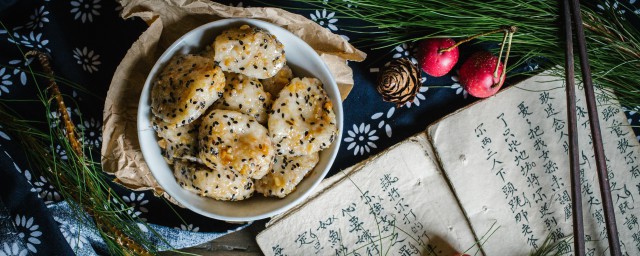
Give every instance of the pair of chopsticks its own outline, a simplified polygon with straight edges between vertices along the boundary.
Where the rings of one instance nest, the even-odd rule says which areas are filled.
[[[598,116],[588,57],[587,53],[579,0],[563,0],[563,13],[566,44],[565,55],[566,86],[568,115],[570,148],[569,146],[570,160],[571,195],[573,200],[572,208],[574,243],[574,255],[585,255],[585,247],[580,176],[578,139],[575,92],[572,20],[575,27],[581,67],[582,79],[586,96],[586,100],[594,148],[597,171],[608,238],[609,248],[612,255],[617,256],[621,255],[621,251],[619,241],[606,165]]]

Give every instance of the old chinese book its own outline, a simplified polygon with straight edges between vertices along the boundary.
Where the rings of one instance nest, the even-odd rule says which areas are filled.
[[[322,188],[304,204],[276,219],[256,238],[265,255],[451,255],[456,252],[492,255],[526,255],[540,248],[545,238],[558,243],[560,252],[572,254],[572,230],[566,102],[563,81],[543,73],[502,91],[497,96],[481,101],[444,118],[429,127],[426,132],[418,134],[355,166],[325,181]],[[640,255],[640,158],[640,147],[621,109],[614,100],[601,94],[597,99],[610,184],[622,250],[629,255]],[[581,184],[582,192],[587,255],[608,253],[605,224],[583,91],[579,90],[577,106],[579,129]]]

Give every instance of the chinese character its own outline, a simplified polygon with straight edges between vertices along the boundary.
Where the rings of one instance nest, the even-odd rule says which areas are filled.
[[[637,232],[632,235],[633,241],[636,245],[636,247],[640,248],[640,231],[638,232]]]
[[[519,152],[515,156],[516,165],[519,166],[520,166],[520,161],[522,160],[526,160],[530,157],[529,156],[526,152],[526,150],[523,150]]]
[[[534,143],[534,148],[536,151],[540,151],[542,149],[547,147],[546,143],[541,139],[543,138],[536,138],[535,142]]]
[[[565,204],[564,211],[565,221],[569,219],[570,217],[571,219],[572,213],[571,204],[567,204],[566,206]]]
[[[585,118],[587,113],[583,107],[579,106],[577,106],[576,109],[577,120],[579,121],[583,118]]]
[[[626,199],[630,197],[632,202],[636,202],[635,201],[632,194],[627,188],[626,184],[624,184],[622,188],[615,188],[617,187],[617,183],[616,182],[612,182],[612,186],[611,191],[614,192],[622,190],[623,195],[619,194],[621,193],[616,193],[617,198],[615,203],[618,203],[620,199]]]
[[[626,153],[627,149],[635,146],[630,145],[628,140],[626,140],[628,139],[624,137],[618,140],[618,144],[617,149],[618,149],[620,153]]]
[[[550,211],[549,206],[547,202],[545,202],[541,207],[539,211],[541,215],[541,218],[544,218],[545,216],[553,214],[555,212],[548,212]]]
[[[406,214],[402,214],[404,215],[403,218],[404,224],[406,225],[411,223],[411,221],[409,217],[412,216],[413,216],[413,220],[416,220],[416,216],[412,211],[412,209],[410,209]]]
[[[372,196],[369,195],[369,191],[368,190],[364,192],[360,197],[362,199],[364,199],[366,205],[369,205],[372,200]]]
[[[566,203],[570,203],[571,201],[571,199],[567,191],[568,190],[564,190],[560,197],[559,196],[558,200],[561,205],[565,205]]]
[[[535,191],[537,192],[533,193],[534,202],[537,204],[539,202],[541,202],[548,197],[546,195],[545,193],[542,193],[542,187],[540,187]]]
[[[474,130],[475,133],[477,137],[483,136],[486,131],[485,127],[484,129],[483,127],[484,123],[482,123],[478,125]]]
[[[329,216],[326,221],[319,221],[319,225],[317,229],[315,230],[317,231],[321,229],[325,229],[329,226],[334,223],[335,219],[336,221],[337,219],[333,214],[330,218]]]
[[[401,240],[399,240],[399,233],[395,232],[393,233],[392,233],[391,237],[390,241],[391,239],[391,246],[393,247],[395,244],[404,242],[407,239],[405,238]]]
[[[410,205],[406,204],[403,204],[404,198],[400,198],[400,200],[395,204],[394,209],[398,210],[397,211],[397,213],[401,213],[405,211],[405,207],[409,208],[407,207]]]
[[[591,210],[591,206],[598,205],[600,205],[600,200],[598,200],[598,198],[593,197],[595,196],[590,196],[588,201],[586,202],[589,203],[589,210]]]
[[[602,209],[598,209],[592,214],[598,224],[600,225],[604,224],[604,218],[603,214]]]
[[[569,242],[568,242],[565,240],[559,242],[557,251],[560,255],[564,255],[569,253],[573,251],[573,249]],[[594,252],[595,254],[595,249]]]
[[[299,248],[300,247],[305,244],[309,244],[313,243],[311,241],[307,241],[307,231],[304,232],[298,235],[294,242],[299,244]]]
[[[520,210],[520,212],[515,215],[516,224],[522,221],[524,219],[528,224],[528,212],[524,210]]]
[[[513,197],[514,193],[518,191],[511,182],[508,182],[507,184],[502,187],[502,191],[505,195],[505,199],[511,197]]]
[[[400,195],[397,188],[393,187],[388,193],[389,198],[390,196],[390,201],[396,201],[394,200],[400,197]]]
[[[556,115],[560,112],[556,112],[556,110],[554,109],[552,104],[550,102],[548,105],[547,103],[547,108],[544,109],[545,113],[546,111],[547,117],[548,118]]]
[[[566,121],[555,118],[554,117],[552,126],[554,127],[554,132],[557,132],[563,130],[565,126],[565,122]]]
[[[551,174],[558,170],[558,168],[557,164],[553,161],[550,160],[544,164],[545,172],[545,173],[550,174]]]
[[[287,255],[283,253],[283,249],[278,243],[276,246],[272,247],[272,252],[273,250],[274,255],[279,256],[285,256]]]
[[[621,137],[627,135],[629,131],[625,132],[621,128],[623,124],[621,121],[614,119],[611,126],[609,128],[611,129],[610,133],[615,134],[616,134],[617,137]]]
[[[418,222],[414,222],[414,223],[411,227],[411,229],[413,233],[417,233],[422,230],[423,230],[424,227],[422,223]],[[426,234],[426,230],[425,233],[422,234]],[[420,239],[419,242],[421,241]]]
[[[341,235],[340,233],[334,230],[330,230],[329,233],[329,243],[331,243],[331,247],[334,248],[334,247],[342,242]]]
[[[578,164],[581,166],[585,164],[587,164],[589,169],[590,168],[591,168],[590,162],[588,157],[585,154],[583,150],[581,150],[581,157],[583,161]]]
[[[532,113],[528,111],[528,106],[526,106],[524,105],[524,101],[523,101],[518,105],[519,113],[517,113],[523,117],[521,118],[526,118],[528,116],[532,114]]]
[[[540,98],[541,105],[547,104],[550,99],[554,99],[552,96],[551,98],[549,92],[545,91],[541,93],[540,92],[539,100]]]
[[[538,249],[538,247],[537,243],[538,239],[536,237],[535,239],[532,233],[527,239],[527,241],[528,245],[533,247],[534,249]]]
[[[640,170],[638,165],[634,165],[633,167],[632,165],[630,172],[632,175],[632,176],[634,179],[640,177]]]
[[[536,126],[535,128],[531,129],[530,128],[529,134],[529,138],[531,139],[540,138],[538,137],[544,134],[544,131],[540,130],[540,126]]]
[[[416,255],[419,254],[419,250],[414,246],[410,243],[406,244],[404,244],[399,250],[399,255],[404,256]]]
[[[550,218],[546,218],[544,221],[547,228],[547,230],[551,230],[553,228],[557,226],[557,221],[555,217],[554,216],[550,216]]]
[[[384,176],[380,179],[381,183],[382,190],[386,192],[387,189],[394,183],[398,181],[398,178],[396,177],[391,177],[390,174],[384,174]]]
[[[502,113],[496,118],[502,121],[504,126],[504,127],[508,127],[507,123],[504,117],[505,116],[504,113]]]
[[[381,213],[384,209],[381,203],[379,202],[375,202],[372,206],[369,212],[371,214],[375,216],[380,216],[381,214]]]
[[[510,141],[509,140],[508,147],[509,152],[514,152],[514,151],[518,152],[518,151],[517,147],[521,145],[521,143],[514,139]]]
[[[543,162],[548,160],[549,158],[549,150],[542,150],[541,155],[540,154],[539,159],[543,159]]]
[[[636,228],[638,228],[639,224],[638,223],[638,218],[634,214],[630,214],[630,216],[625,217],[625,220],[624,225],[626,225],[627,226],[629,230],[633,230],[634,226]]]
[[[532,231],[529,225],[527,224],[523,224],[522,227],[521,232],[523,235],[527,235],[532,233]]]
[[[355,212],[356,208],[355,209],[356,205],[355,203],[350,203],[352,204],[347,207],[348,208],[342,209],[342,216],[344,217],[346,215],[351,216],[351,214],[349,213]]]
[[[359,244],[365,242],[371,242],[374,240],[372,239],[378,236],[372,236],[369,230],[364,230],[360,236],[359,234],[356,243],[357,244]]]
[[[626,162],[627,165],[633,164],[637,158],[638,157],[633,154],[634,152],[635,151],[630,151],[630,152],[626,154],[624,158]]]
[[[553,192],[554,191],[559,190],[561,186],[560,183],[562,179],[563,178],[558,178],[558,177],[554,175],[556,174],[552,175],[552,182],[551,187]],[[564,186],[564,183],[562,183],[562,186]]]
[[[362,230],[363,222],[360,222],[358,216],[351,216],[351,217],[349,220],[349,225],[350,229],[349,232],[351,233],[355,231],[357,232],[358,231]]]
[[[608,122],[610,118],[614,116],[619,113],[620,110],[619,109],[612,106],[607,106],[602,112],[603,116],[603,120],[604,118],[605,122]]]
[[[528,176],[530,170],[532,170],[536,165],[536,163],[534,162],[524,162],[526,163],[522,166],[520,166],[521,170],[521,172],[522,176]],[[529,187],[531,186],[531,182],[530,181]]]
[[[493,158],[497,153],[497,152],[490,149],[488,151],[486,160],[489,160]]]
[[[621,214],[626,214],[626,211],[628,210],[632,210],[636,207],[632,206],[629,206],[629,201],[625,201],[618,205]]]

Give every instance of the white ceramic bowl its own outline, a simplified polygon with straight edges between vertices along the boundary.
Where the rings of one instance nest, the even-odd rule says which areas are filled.
[[[335,81],[326,65],[312,48],[302,40],[285,29],[263,21],[252,19],[223,19],[200,26],[184,35],[170,46],[161,56],[155,64],[147,78],[140,98],[137,121],[139,141],[144,158],[157,182],[166,192],[182,205],[202,215],[221,220],[237,222],[241,222],[267,218],[285,211],[302,202],[323,179],[331,167],[339,148],[343,126],[343,113],[339,91]],[[275,35],[285,48],[287,63],[297,77],[308,76],[315,77],[321,80],[328,95],[332,101],[337,123],[338,130],[336,139],[331,146],[321,152],[319,162],[313,171],[298,185],[296,190],[283,199],[269,198],[264,197],[260,194],[255,194],[251,199],[235,202],[221,201],[199,196],[181,188],[174,178],[171,168],[162,157],[155,132],[152,128],[150,106],[151,102],[150,95],[152,84],[159,72],[173,56],[198,52],[213,41],[225,29],[242,25],[247,24],[264,29]]]

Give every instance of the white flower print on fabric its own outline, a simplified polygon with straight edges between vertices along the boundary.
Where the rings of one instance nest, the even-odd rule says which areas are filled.
[[[26,248],[20,248],[20,247],[17,242],[15,242],[11,244],[4,242],[0,251],[0,256],[25,256],[29,253],[28,252]]]
[[[22,239],[26,243],[27,249],[33,253],[37,253],[36,246],[41,244],[39,237],[43,234],[39,229],[39,225],[35,224],[33,217],[27,218],[26,216],[17,214],[15,217],[14,222],[18,232],[18,237]]]
[[[192,225],[194,224],[190,224],[186,225],[182,224],[178,227],[173,228],[179,230],[194,232],[198,232],[199,231],[199,227]]]
[[[347,150],[353,150],[355,155],[364,155],[365,152],[370,153],[371,148],[377,148],[374,142],[380,138],[374,134],[378,131],[374,129],[372,130],[369,124],[361,123],[360,126],[354,124],[352,130],[348,130],[347,132],[349,136],[344,139],[344,142],[349,143]]]
[[[22,173],[25,177],[27,181],[31,186],[30,192],[38,193],[37,192],[32,183],[32,176],[29,170],[24,170],[24,172],[20,169],[18,165],[14,162],[14,167],[18,173]],[[12,159],[10,155],[5,151],[4,153],[11,159]]]
[[[50,128],[54,128],[60,125],[61,119],[62,116],[60,112],[56,111],[51,111],[48,116],[50,123]],[[82,115],[81,114],[78,108],[72,110],[70,106],[66,108],[68,114],[70,118],[72,118],[74,113],[77,117],[78,116]]]
[[[86,237],[82,235],[79,230],[77,225],[73,225],[66,221],[58,217],[54,216],[54,220],[58,223],[58,226],[63,236],[67,242],[70,246],[72,250],[76,251],[82,248],[89,243]]]
[[[129,206],[136,210],[136,208],[140,211],[136,211],[134,217],[138,217],[143,213],[148,213],[148,209],[145,207],[149,202],[150,201],[144,198],[145,194],[141,193],[137,195],[133,192],[128,196],[122,196],[123,201]]]
[[[23,86],[26,85],[27,81],[27,73],[26,71],[33,60],[35,58],[28,58],[26,61],[21,59],[11,60],[8,63],[11,65],[15,66],[15,68],[13,72],[13,76],[16,76],[20,78],[20,82]]]
[[[468,96],[468,92],[460,85],[458,76],[451,76],[451,80],[454,82],[451,86],[451,89],[455,90],[456,95],[461,94],[462,94],[464,99],[467,99]]]
[[[410,108],[413,106],[411,105],[420,106],[420,101],[424,101],[426,98],[423,93],[427,92],[428,90],[428,86],[421,86],[418,92],[413,100],[406,103],[405,104],[404,106],[408,107],[406,108]]]
[[[623,111],[627,113],[628,122],[630,125],[634,125],[633,122],[633,118],[636,114],[640,112],[640,106],[638,106],[631,108],[630,109],[623,106],[623,108],[622,106]],[[640,122],[640,119],[638,119],[639,120]]]
[[[14,31],[13,37],[8,39],[9,42],[27,47],[27,48],[31,48],[42,51],[51,52],[51,50],[47,47],[49,40],[43,38],[43,33],[35,33],[32,31],[27,35],[21,35]]]
[[[88,50],[86,46],[81,49],[76,47],[73,51],[73,56],[76,60],[76,63],[82,66],[83,70],[92,73],[98,70],[97,66],[101,64],[100,57],[101,55],[95,54],[93,50]]]
[[[630,109],[623,107],[623,110],[626,112],[628,112],[628,115],[631,116],[635,115],[635,114],[640,112],[640,106],[635,106],[637,107],[630,108]]]
[[[143,192],[136,196],[134,192],[130,192],[132,193],[128,196],[122,196],[123,201],[127,204],[128,208],[126,210],[127,214],[142,221],[146,222],[146,218],[140,216],[144,213],[148,213],[148,209],[144,206],[149,202],[146,198],[145,200]],[[137,223],[137,225],[140,229],[140,230],[144,232],[148,232],[147,226],[141,223]]]
[[[145,200],[143,192],[136,196],[137,195],[133,192],[128,196],[122,196],[122,200],[126,203],[124,204],[114,198],[113,201],[118,207],[128,215],[137,220],[138,221],[142,221],[146,223],[147,219],[141,216],[143,215],[141,214],[149,212],[145,205],[147,205],[149,201],[146,198]],[[137,223],[138,228],[143,232],[147,232],[149,231],[146,225],[142,223]]]
[[[39,181],[37,178],[36,180],[33,184],[35,187],[37,194],[38,192],[39,197],[45,200],[45,204],[47,204],[60,201],[61,200],[61,196],[44,176],[40,176]]]
[[[392,117],[395,112],[396,108],[397,107],[391,107],[385,112],[378,112],[372,115],[371,118],[373,120],[381,120],[378,124],[378,128],[381,129],[384,127],[385,133],[390,139],[392,136],[392,129],[389,123],[390,118]]]
[[[44,23],[50,22],[48,21],[50,20],[46,17],[49,13],[50,12],[45,10],[45,6],[41,6],[41,7],[35,9],[34,13],[29,16],[29,20],[26,24],[25,27],[28,29],[33,30],[37,28],[41,28],[44,27]]]
[[[92,118],[81,123],[77,126],[80,130],[82,135],[83,141],[85,145],[89,145],[94,147],[99,148],[102,141],[101,130],[101,123],[93,118]]]
[[[391,57],[396,58],[400,58],[405,57],[410,59],[412,63],[416,64],[417,66],[418,62],[417,59],[413,56],[413,52],[414,50],[411,45],[410,45],[406,43],[402,43],[394,48],[395,54]]]
[[[316,10],[315,13],[311,13],[310,16],[313,21],[317,23],[321,26],[328,28],[331,31],[337,31],[338,27],[334,24],[339,20],[336,18],[334,18],[336,12],[332,12],[328,13],[326,9],[321,10],[323,11]]]
[[[0,125],[0,139],[7,140],[7,141],[11,141],[11,138],[3,131],[3,127],[4,126]]]
[[[61,145],[57,145],[55,149],[55,152],[61,160],[67,160],[68,158],[65,148],[64,150]]]
[[[617,14],[622,20],[626,19],[625,15],[626,11],[626,7],[621,5],[618,1],[614,0],[615,1],[605,0],[602,4],[597,4],[597,8],[601,11],[605,11],[606,12],[611,11]]]
[[[0,69],[0,96],[2,96],[4,92],[4,94],[10,93],[9,92],[9,85],[10,87],[13,83],[11,80],[11,74],[8,72],[7,71],[5,67],[4,67]]]
[[[80,19],[82,23],[89,22],[93,22],[94,15],[99,17],[100,13],[98,11],[102,6],[99,4],[101,0],[75,0],[70,2],[72,8],[70,12],[74,14],[74,20]]]

